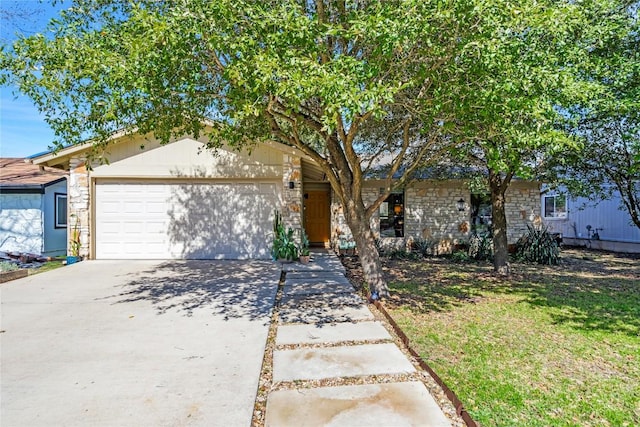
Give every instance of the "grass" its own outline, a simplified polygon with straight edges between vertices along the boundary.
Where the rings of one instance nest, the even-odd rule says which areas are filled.
[[[559,266],[512,265],[515,272],[508,280],[494,277],[489,264],[456,263],[440,258],[421,260],[384,260],[385,269],[393,294],[386,304],[390,312],[411,340],[413,346],[460,398],[474,419],[486,426],[625,426],[640,425],[640,260],[605,254],[565,251]]]
[[[56,269],[64,266],[62,259],[57,261],[55,260],[53,261],[48,261],[38,268],[30,269],[30,274],[37,274]]]

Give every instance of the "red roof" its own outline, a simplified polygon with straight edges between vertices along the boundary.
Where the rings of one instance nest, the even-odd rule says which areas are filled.
[[[24,158],[0,158],[0,187],[17,187],[44,186],[68,176],[66,171],[50,167],[43,167],[25,162]]]

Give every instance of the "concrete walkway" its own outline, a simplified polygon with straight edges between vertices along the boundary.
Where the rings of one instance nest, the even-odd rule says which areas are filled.
[[[286,276],[283,296],[280,304],[273,363],[273,389],[267,398],[266,425],[271,427],[290,426],[359,426],[383,425],[450,426],[450,422],[422,382],[409,379],[416,369],[396,344],[381,322],[377,321],[363,300],[354,293],[354,289],[344,275],[344,268],[336,256],[325,251],[312,252],[312,263],[305,265],[296,263],[285,265]],[[351,385],[353,379],[357,379],[358,385]]]

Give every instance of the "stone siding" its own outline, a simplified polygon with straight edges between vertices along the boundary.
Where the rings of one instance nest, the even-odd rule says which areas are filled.
[[[437,183],[433,186],[410,188],[405,191],[405,238],[421,238],[431,240],[439,240],[446,239],[455,243],[468,238],[470,209],[469,208],[470,194],[468,190],[460,185],[456,187]],[[457,201],[461,198],[465,200],[465,211],[459,211],[457,207]]]
[[[71,240],[76,227],[79,229],[81,246],[79,255],[83,257],[89,257],[92,253],[90,244],[91,240],[91,232],[90,221],[91,217],[90,204],[90,185],[89,172],[86,167],[85,160],[79,157],[74,157],[70,159],[70,169],[68,195],[68,240]],[[70,254],[70,246],[67,247],[68,254]]]
[[[505,208],[508,227],[507,232],[509,244],[514,244],[522,236],[527,233],[527,225],[532,224],[540,225],[541,221],[540,213],[541,207],[540,188],[523,182],[515,182],[509,189],[506,194]]]
[[[302,225],[303,194],[302,189],[302,175],[301,158],[285,154],[283,160],[282,187],[283,185],[281,214],[285,228],[289,228],[295,229],[299,240],[301,235]],[[292,190],[289,186],[289,182],[293,182],[294,187]]]
[[[385,237],[381,241],[382,247],[397,249],[409,249],[413,240],[418,239],[430,240],[437,243],[436,248],[437,253],[451,252],[456,244],[467,241],[470,236],[471,195],[463,181],[449,181],[447,182],[421,182],[405,190],[404,238]],[[540,205],[539,188],[535,183],[525,182],[518,182],[513,184],[506,194],[506,211],[508,226],[508,240],[511,245],[527,231],[527,225],[539,220]],[[332,195],[331,216],[331,239],[333,248],[338,248],[341,240],[351,240],[352,236],[344,218],[342,207],[336,197]],[[366,204],[372,203],[379,194],[379,187],[368,186],[363,189],[363,198]],[[371,227],[375,234],[379,237],[379,217],[377,213],[371,218]],[[457,203],[460,198],[465,200],[465,211],[458,211]]]

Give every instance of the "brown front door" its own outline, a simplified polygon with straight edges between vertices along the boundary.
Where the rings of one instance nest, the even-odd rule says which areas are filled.
[[[304,216],[305,228],[309,241],[313,245],[323,245],[330,240],[330,200],[328,191],[309,191],[305,193],[304,208]]]

